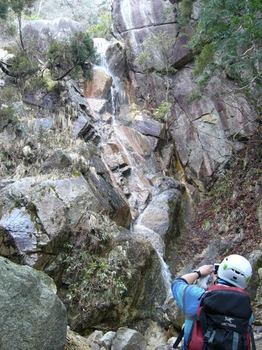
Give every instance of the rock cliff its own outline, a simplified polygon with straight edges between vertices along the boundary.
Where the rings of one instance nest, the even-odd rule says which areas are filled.
[[[2,150],[0,154],[0,255],[17,263],[32,267],[45,272],[52,277],[58,287],[58,295],[66,306],[69,325],[67,343],[67,350],[84,349],[88,350],[121,349],[165,350],[169,348],[167,341],[181,325],[181,317],[170,296],[170,282],[173,277],[202,263],[219,261],[225,253],[236,252],[243,253],[251,260],[255,272],[250,288],[257,315],[257,326],[261,325],[261,251],[256,249],[261,246],[261,186],[259,176],[259,152],[254,152],[253,141],[256,145],[258,116],[246,96],[224,75],[212,77],[201,96],[193,75],[194,58],[187,45],[193,29],[179,25],[177,10],[172,1],[114,0],[112,6],[114,37],[110,42],[100,37],[94,40],[98,56],[91,80],[65,78],[63,81],[39,88],[15,81],[2,74],[1,98],[0,143]],[[72,19],[30,20],[23,25],[24,40],[37,54],[38,59],[43,59],[52,39],[68,40],[72,34],[83,29],[84,20],[78,23],[75,12]],[[60,349],[60,343],[65,343],[63,306],[56,296],[55,301],[61,306],[59,337],[50,338],[55,349]],[[195,1],[191,18],[192,22],[197,21],[199,6]],[[48,8],[38,1],[39,14]],[[10,52],[1,50],[0,54],[3,61]]]

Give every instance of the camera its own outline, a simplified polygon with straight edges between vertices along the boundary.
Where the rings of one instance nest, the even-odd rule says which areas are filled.
[[[214,274],[217,275],[219,266],[221,264],[215,263],[214,266]]]

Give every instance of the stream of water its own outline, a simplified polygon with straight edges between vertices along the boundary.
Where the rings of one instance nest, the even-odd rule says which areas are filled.
[[[112,78],[111,96],[112,110],[112,123],[113,137],[121,147],[124,154],[129,163],[132,172],[133,182],[136,182],[137,190],[136,197],[150,194],[152,199],[154,190],[153,186],[144,189],[141,179],[149,186],[144,172],[141,168],[141,164],[137,164],[137,160],[135,159],[130,151],[129,147],[127,148],[128,141],[121,127],[121,121],[117,119],[117,112],[121,106],[121,104],[127,104],[127,97],[120,79],[110,72],[106,58],[106,52],[110,44],[106,39],[94,39],[94,44],[96,48],[97,52],[100,56],[100,63],[99,68]],[[139,208],[139,201],[135,200],[132,203],[132,193],[131,196],[131,200],[128,201],[132,211],[132,204],[136,201],[138,215],[134,219],[130,229],[133,235],[146,240],[150,242],[152,246],[155,250],[159,258],[162,276],[166,290],[166,302],[171,298],[171,274],[168,266],[164,260],[165,245],[162,238],[158,233],[147,227],[140,224],[141,218],[145,205]],[[149,172],[150,174],[159,172],[159,170],[151,167]]]

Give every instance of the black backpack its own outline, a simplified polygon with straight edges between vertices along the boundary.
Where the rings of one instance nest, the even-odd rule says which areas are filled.
[[[255,349],[255,345],[250,322],[252,312],[249,295],[241,288],[217,285],[209,288],[202,298],[197,314],[197,319],[194,324],[190,340],[187,349],[190,350],[250,350],[252,341],[252,349]]]

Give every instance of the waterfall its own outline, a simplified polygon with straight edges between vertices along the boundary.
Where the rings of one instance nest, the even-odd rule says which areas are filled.
[[[141,166],[137,165],[137,159],[133,159],[132,153],[126,146],[130,142],[121,127],[121,122],[116,120],[118,107],[121,107],[122,104],[126,104],[127,102],[126,94],[120,79],[110,72],[107,61],[106,56],[107,49],[109,48],[110,44],[107,40],[100,38],[94,39],[94,44],[98,54],[100,55],[100,63],[99,68],[103,69],[105,73],[112,77],[113,84],[111,90],[112,114],[112,124],[113,134],[119,145],[120,143],[123,152],[131,168],[132,174],[137,184],[138,190],[140,185],[141,179],[146,179]],[[130,225],[130,232],[138,238],[141,238],[149,242],[155,250],[159,259],[162,277],[166,291],[166,303],[171,297],[171,274],[168,266],[164,260],[165,246],[162,237],[156,232],[140,223],[143,212],[144,208],[138,212],[138,216],[135,221]],[[153,172],[158,173],[157,169],[153,167]],[[153,185],[151,185],[151,191],[153,195]],[[129,202],[131,209],[133,204]],[[141,188],[144,188],[142,183]]]
[[[151,229],[139,223],[140,219],[139,217],[137,223],[133,225],[131,232],[136,236],[144,239],[150,242],[153,247],[157,253],[160,262],[161,268],[161,274],[165,285],[166,291],[166,302],[172,297],[171,292],[171,274],[170,270],[168,266],[164,260],[164,253],[165,249],[163,240],[161,236],[157,233]]]
[[[110,69],[108,65],[106,57],[106,53],[110,45],[109,41],[103,38],[95,38],[93,39],[94,43],[94,46],[100,58],[100,63],[98,67],[104,70],[106,74],[112,77],[112,81],[113,81],[111,89],[111,94],[112,114],[114,118],[117,113],[117,111],[120,104],[126,104],[128,99],[123,85],[124,85],[120,78],[111,73]]]

